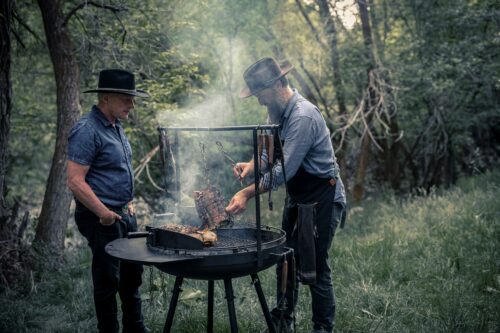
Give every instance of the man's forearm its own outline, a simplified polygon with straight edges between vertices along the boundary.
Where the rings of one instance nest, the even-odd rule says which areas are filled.
[[[255,184],[252,184],[241,190],[241,192],[243,192],[247,198],[248,199],[249,199],[253,198],[256,194],[255,188]],[[261,186],[263,185],[259,185],[259,191],[258,189],[259,194],[265,193],[269,191],[265,189]]]
[[[70,189],[78,201],[79,201],[96,215],[100,218],[104,216],[108,213],[109,209],[102,203],[88,184],[84,181],[79,181],[75,182],[72,182],[69,186]]]
[[[251,184],[243,189],[241,191],[247,199],[248,200],[254,197],[255,195],[255,184]]]

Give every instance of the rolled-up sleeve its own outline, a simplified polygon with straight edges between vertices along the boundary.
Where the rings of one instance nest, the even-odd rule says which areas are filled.
[[[300,116],[292,118],[288,126],[288,128],[285,139],[285,145],[283,149],[283,153],[285,164],[285,169],[287,181],[291,179],[296,173],[313,143],[314,124],[311,118],[307,116]],[[267,173],[262,177],[260,185],[263,190],[267,190],[271,189],[276,190],[284,181],[283,168],[281,162],[277,162],[273,167],[272,171]]]
[[[79,164],[86,165],[91,165],[94,158],[96,154],[97,149],[96,140],[96,134],[92,127],[86,123],[77,123],[73,128],[70,133],[68,139],[68,159]]]

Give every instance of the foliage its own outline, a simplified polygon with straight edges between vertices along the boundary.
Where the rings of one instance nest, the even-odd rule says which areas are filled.
[[[393,332],[494,332],[500,328],[497,315],[499,311],[500,269],[498,265],[500,230],[497,222],[500,209],[497,198],[500,194],[500,171],[495,171],[481,176],[459,181],[459,185],[446,191],[436,191],[427,196],[414,196],[403,200],[388,194],[385,199],[370,201],[351,209],[346,229],[337,232],[330,258],[334,268],[334,283],[337,300],[336,332],[365,332],[370,331]],[[38,271],[33,287],[27,294],[15,289],[8,290],[0,296],[0,330],[7,332],[89,332],[95,328],[90,271],[91,255],[85,243],[66,251],[64,264],[52,264]],[[174,279],[153,268],[145,270],[142,293],[146,324],[155,332],[162,332]],[[173,329],[177,332],[200,332],[206,329],[206,281],[186,280],[176,312]],[[245,332],[264,330],[265,324],[255,292],[249,278],[234,279],[235,299],[239,329]],[[223,284],[218,281],[215,285],[215,331],[227,331],[229,327]],[[301,288],[297,326],[299,332],[311,330],[308,288]],[[259,273],[269,305],[274,306],[274,269]],[[265,211],[264,224],[279,225],[279,213]]]
[[[460,185],[445,192],[434,192],[425,197],[411,197],[402,201],[394,197],[384,202],[377,201],[351,210],[348,228],[334,250],[338,296],[346,302],[340,309],[338,326],[350,327],[349,331],[372,331],[397,332],[402,331],[421,332],[434,331],[487,332],[497,330],[500,324],[495,314],[498,310],[499,267],[494,258],[498,256],[498,237],[500,230],[497,223],[499,206],[494,197],[498,191],[499,172],[497,171],[480,177],[459,181]]]
[[[400,90],[398,96],[399,104],[398,108],[408,143],[419,144],[414,152],[416,160],[430,160],[431,156],[452,154],[453,172],[460,170],[470,173],[480,171],[492,162],[490,158],[498,155],[498,142],[492,138],[498,120],[498,83],[499,62],[492,59],[499,59],[498,39],[492,36],[498,29],[498,4],[493,1],[470,2],[464,1],[452,2],[444,1],[435,3],[425,2],[408,2],[408,7],[396,6],[395,10],[399,11],[403,10],[404,21],[395,20],[398,35],[390,36],[390,47],[386,48],[394,65],[405,69],[395,71],[395,84]],[[423,170],[421,182],[426,178]],[[461,15],[465,10],[469,14],[465,16]]]
[[[45,182],[49,172],[56,131],[56,117],[55,84],[51,67],[49,55],[43,42],[44,38],[42,21],[36,4],[31,2],[27,3],[19,1],[16,5],[16,12],[18,16],[23,18],[23,23],[28,22],[32,32],[25,29],[18,21],[13,28],[18,33],[18,39],[13,39],[13,63],[12,67],[13,95],[13,105],[9,146],[9,167],[6,182],[10,196],[17,197],[24,202],[31,203],[41,203]]]
[[[348,228],[337,236],[332,258],[336,268],[335,283],[339,300],[337,326],[340,331],[423,331],[498,331],[499,294],[498,241],[498,171],[460,182],[458,187],[442,193],[435,186],[452,184],[463,175],[482,173],[498,164],[500,152],[499,117],[500,76],[499,2],[494,0],[474,1],[371,0],[369,4],[379,73],[390,79],[403,147],[396,160],[402,171],[401,188],[395,192],[409,194],[408,200],[382,194],[387,177],[382,153],[373,154],[369,174],[370,187],[365,204],[352,208]],[[125,67],[135,72],[139,88],[149,91],[151,98],[137,101],[136,111],[125,125],[134,153],[133,167],[158,144],[156,126],[215,126],[264,123],[267,111],[252,98],[241,100],[236,97],[243,84],[242,73],[249,64],[266,55],[290,60],[318,98],[320,92],[326,103],[318,105],[335,131],[346,121],[338,113],[328,50],[321,46],[293,0],[204,0],[188,1],[146,0],[142,1],[112,0],[105,9],[90,3],[76,11],[68,21],[79,63],[82,90],[95,87],[99,70],[110,67]],[[39,10],[34,1],[16,0],[12,65],[13,95],[7,184],[9,200],[16,198],[28,208],[40,206],[53,154],[56,130],[55,85]],[[56,269],[37,269],[36,283],[24,291],[7,290],[0,305],[0,332],[90,331],[95,326],[90,296],[89,251],[77,248],[66,251],[67,264]],[[205,186],[207,174],[203,171],[199,143],[206,144],[210,179],[222,188],[227,199],[240,185],[228,177],[230,166],[213,143],[218,139],[235,160],[248,160],[251,155],[251,138],[244,136],[186,134],[180,149],[183,183],[196,187]],[[335,14],[339,53],[349,118],[359,105],[367,81],[365,51],[359,18],[352,27],[346,24],[338,1],[329,1]],[[153,272],[144,289],[146,318],[156,332],[162,329],[172,279]],[[205,313],[204,282],[188,282],[194,296],[183,301],[177,312],[176,326],[179,331],[196,331],[206,323],[203,315],[192,319],[192,313]],[[235,289],[243,295],[237,302],[240,329],[251,332],[263,327],[259,306],[249,282],[238,278]],[[349,143],[342,148],[348,164],[343,176],[349,183],[358,165],[357,157],[364,124],[356,122],[348,130]],[[136,195],[158,211],[165,193],[155,188],[143,172],[136,182]],[[322,41],[328,40],[315,1],[300,1]],[[299,308],[299,329],[310,330],[307,292],[302,293]],[[216,331],[228,329],[223,297],[216,300]],[[156,155],[149,164],[150,178],[162,186],[162,168]],[[274,291],[273,271],[261,272],[269,300]],[[84,113],[95,103],[95,95],[81,94]],[[279,225],[280,211],[265,212],[267,224]],[[376,141],[380,143],[389,136],[382,126],[375,125]],[[64,1],[64,13],[69,14],[81,1]],[[355,0],[342,2],[356,12]],[[412,193],[429,192],[429,197],[411,197]],[[273,201],[279,202],[284,192],[276,193]],[[251,218],[251,207],[242,219]],[[221,286],[217,286],[216,295],[223,295]],[[290,75],[292,86],[300,85]]]
[[[146,154],[157,145],[156,126],[251,124],[265,122],[265,110],[251,99],[239,100],[237,94],[244,83],[241,74],[249,64],[261,57],[272,55],[290,60],[312,88],[311,74],[327,104],[318,103],[321,110],[326,106],[335,112],[325,115],[337,130],[344,120],[335,111],[336,100],[332,82],[333,76],[328,53],[319,43],[292,0],[226,1],[203,0],[186,2],[181,1],[149,0],[138,3],[122,0],[114,0],[105,9],[91,4],[76,11],[68,20],[80,65],[82,89],[94,88],[100,68],[126,67],[138,74],[138,85],[153,96],[138,102],[136,111],[126,129],[133,146],[135,168]],[[468,174],[483,171],[498,162],[498,79],[499,68],[498,13],[500,9],[496,1],[406,1],[391,3],[384,0],[373,0],[370,4],[376,55],[384,75],[391,78],[403,149],[397,158],[403,176],[402,191],[407,192],[416,186],[426,187],[453,182],[462,171]],[[16,21],[17,42],[13,43],[13,88],[14,104],[10,145],[10,164],[7,181],[11,196],[21,197],[26,203],[37,205],[41,200],[55,142],[55,90],[38,7],[30,1],[17,0],[16,11],[23,23]],[[347,106],[350,114],[357,108],[366,82],[365,52],[359,20],[347,28],[340,6],[333,6],[337,28],[339,53]],[[356,122],[349,130],[350,143],[342,151],[348,162],[344,175],[348,182],[357,167],[356,158],[363,125]],[[316,4],[310,1],[302,4],[323,42],[327,37]],[[152,205],[163,194],[141,176],[136,192]],[[371,169],[371,185],[378,187],[384,183],[383,154],[374,154]],[[157,184],[162,181],[158,159],[154,158],[150,164],[150,174]],[[82,94],[84,113],[95,103],[95,95]],[[69,13],[80,3],[75,0],[64,2],[64,12]],[[378,126],[376,140],[383,140],[388,134]],[[346,1],[347,8],[356,13],[355,1]],[[236,147],[229,147],[237,157],[246,155]],[[292,84],[297,85],[296,79],[291,77]]]

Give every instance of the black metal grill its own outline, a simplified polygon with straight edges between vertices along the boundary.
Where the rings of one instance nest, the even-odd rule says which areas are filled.
[[[250,226],[244,226],[236,222],[237,228],[217,229],[218,240],[214,247],[196,248],[173,248],[166,237],[162,237],[160,228],[151,227],[149,232],[142,233],[142,238],[117,239],[106,246],[106,252],[116,258],[128,261],[154,265],[163,272],[176,276],[176,279],[163,332],[170,333],[175,310],[184,278],[208,280],[208,311],[207,332],[213,332],[214,280],[223,280],[228,307],[230,325],[232,333],[238,332],[236,317],[232,280],[234,278],[250,275],[259,299],[269,332],[276,333],[257,273],[272,266],[279,260],[288,256],[293,256],[293,250],[285,247],[285,231],[261,225],[259,192],[256,192],[255,209],[255,223]],[[234,131],[251,130],[253,138],[253,157],[256,162],[259,158],[257,144],[258,131],[269,130],[278,135],[278,125],[255,125],[253,126],[238,126],[219,128],[158,128],[160,135],[160,145],[163,151],[162,158],[166,161],[164,142],[168,142],[167,137],[167,130],[172,130],[174,135],[173,153],[178,161],[179,131]],[[181,191],[179,163],[175,163],[175,186],[174,198],[179,204]],[[258,162],[254,170],[254,185],[258,189],[260,172]],[[181,217],[181,221],[186,222],[192,219]],[[165,171],[169,169],[164,162]]]
[[[167,255],[177,254],[201,256],[212,256],[225,255],[235,253],[245,253],[257,250],[257,229],[247,227],[241,228],[222,228],[214,230],[217,235],[217,240],[214,246],[195,248],[184,247],[178,248],[172,245],[172,241],[171,237],[164,237],[169,235],[170,231],[160,228],[148,228],[150,233],[147,242],[148,247],[151,251]],[[282,244],[285,236],[283,231],[275,228],[264,226],[261,231],[261,244],[263,248],[270,248]],[[174,236],[179,233],[173,233]]]

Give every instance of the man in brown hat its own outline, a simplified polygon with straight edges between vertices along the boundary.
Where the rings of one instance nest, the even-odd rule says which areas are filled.
[[[243,98],[255,95],[260,104],[267,107],[269,123],[280,125],[279,136],[284,147],[278,161],[271,170],[267,170],[260,181],[259,193],[275,189],[286,181],[288,194],[283,213],[282,227],[287,233],[287,245],[294,248],[299,273],[297,277],[302,284],[309,284],[312,300],[312,320],[315,333],[333,331],[335,311],[335,301],[328,256],[337,225],[344,222],[346,201],[344,187],[339,174],[339,170],[326,123],[317,107],[309,102],[290,86],[286,75],[294,66],[281,66],[272,58],[264,58],[249,67],[244,74],[246,86],[239,95]],[[293,331],[294,311],[298,295],[298,282],[294,291],[291,271],[288,272],[287,290],[285,296],[281,292],[281,278],[282,265],[278,264],[277,271],[277,307],[272,310],[273,321],[279,333]],[[255,185],[250,185],[234,195],[226,209],[229,213],[238,214],[246,209],[247,201],[255,195]],[[233,171],[235,176],[243,178],[254,173],[254,160],[246,163],[237,163]],[[263,153],[262,165],[267,166],[267,154]]]
[[[134,107],[134,97],[149,97],[147,93],[135,89],[134,75],[127,70],[109,69],[100,72],[98,88],[86,92],[98,92],[98,103],[92,107],[91,112],[84,116],[75,124],[69,136],[67,176],[68,186],[74,195],[76,204],[75,220],[80,232],[87,240],[92,252],[92,275],[94,290],[94,300],[99,332],[118,332],[116,293],[119,293],[121,300],[123,333],[140,333],[146,331],[143,321],[139,288],[142,283],[142,265],[120,262],[103,251],[106,244],[116,239],[125,237],[128,232],[137,231],[137,223],[132,204],[134,190],[131,147],[120,121],[126,119]]]

